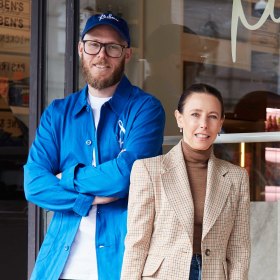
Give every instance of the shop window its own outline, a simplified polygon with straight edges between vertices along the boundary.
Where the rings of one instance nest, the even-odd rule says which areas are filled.
[[[27,273],[27,203],[25,199],[23,188],[23,166],[26,161],[28,149],[29,104],[29,73],[30,51],[30,18],[31,0],[23,0],[21,1],[0,1],[0,225],[1,229],[0,234],[0,244],[2,251],[0,259],[1,277],[4,279],[22,279],[26,277]],[[12,269],[16,265],[17,269]]]
[[[222,93],[225,101],[226,119],[223,131],[224,135],[238,134],[241,140],[243,134],[251,134],[258,140],[259,132],[270,135],[279,131],[279,112],[280,108],[279,97],[279,68],[279,25],[269,17],[263,26],[252,32],[239,23],[237,33],[237,45],[236,62],[232,60],[231,37],[231,21],[233,0],[118,0],[80,0],[80,32],[88,17],[96,13],[110,12],[121,15],[127,20],[131,31],[133,57],[126,69],[126,74],[132,82],[160,99],[166,111],[166,122],[164,152],[168,151],[181,138],[173,114],[182,91],[192,83],[201,82],[210,84],[218,88]],[[250,176],[251,210],[252,254],[249,278],[277,279],[277,257],[279,253],[277,242],[279,205],[265,202],[280,201],[280,164],[279,155],[280,143],[260,140],[255,142],[238,141],[230,143],[219,141],[214,147],[217,156],[245,168]],[[66,6],[67,1],[48,0],[47,5],[47,58],[46,65],[47,85],[45,106],[55,98],[63,98],[64,82]],[[252,24],[259,20],[268,2],[263,0],[241,0],[247,20]],[[52,214],[45,211],[44,232],[47,228]],[[280,4],[275,2],[275,17],[279,18]],[[79,72],[79,89],[84,86],[83,76]],[[8,86],[4,77],[3,87]],[[3,100],[8,99],[3,93]],[[253,203],[262,200],[264,203]]]
[[[165,143],[164,152],[168,151],[180,136],[174,117],[174,111],[177,106],[177,102],[183,90],[192,84],[200,82],[207,83],[219,89],[222,93],[224,99],[226,116],[222,133],[228,135],[234,133],[242,134],[251,133],[273,133],[280,131],[280,122],[279,113],[267,114],[271,108],[275,110],[280,110],[280,88],[279,25],[269,16],[261,27],[256,30],[249,30],[239,20],[236,37],[236,61],[233,61],[232,51],[232,18],[233,0],[175,0],[134,1],[134,6],[128,1],[85,1],[80,1],[80,29],[82,29],[86,20],[91,14],[111,11],[122,15],[127,19],[132,35],[133,60],[129,63],[126,73],[132,82],[150,92],[160,99],[166,111]],[[240,148],[245,147],[245,163],[250,175],[251,183],[251,201],[265,201],[266,186],[280,186],[279,178],[272,179],[269,174],[278,172],[278,164],[271,165],[265,158],[265,148],[278,148],[279,143],[275,142],[246,143],[241,140],[238,144],[223,144],[228,148],[220,150],[221,157],[242,166]],[[252,25],[259,21],[267,5],[267,1],[247,0],[241,2],[242,8],[247,21]],[[280,3],[275,3],[273,9],[274,14],[277,19],[280,13]],[[80,75],[80,88],[84,85],[81,73]]]
[[[249,30],[239,21],[236,37],[237,41],[236,56],[236,61],[233,61],[231,43],[233,39],[231,34],[233,1],[194,1],[184,0],[184,26],[182,34],[182,44],[183,82],[184,88],[195,82],[205,82],[215,86],[222,92],[225,105],[226,119],[223,126],[223,133],[245,133],[276,132],[280,131],[280,120],[278,116],[280,108],[279,81],[279,24],[274,22],[270,16],[258,30]],[[277,154],[278,142],[270,143],[253,143],[223,144],[227,149],[216,148],[220,153],[220,157],[245,167],[250,175],[251,193],[251,201],[259,201],[278,200],[278,188],[280,191],[279,163],[267,160],[268,155]],[[267,1],[255,1],[242,1],[243,12],[248,22],[252,25],[258,22],[266,7]],[[273,10],[276,19],[279,14],[280,4],[275,3]],[[241,152],[241,145],[245,152]]]

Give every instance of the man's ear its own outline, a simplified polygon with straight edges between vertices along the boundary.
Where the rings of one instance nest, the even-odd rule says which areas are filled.
[[[130,48],[126,48],[125,51],[125,59],[126,63],[130,61],[132,54],[132,49]]]
[[[78,46],[78,53],[80,58],[81,58],[84,48],[83,42],[81,41],[79,41]]]

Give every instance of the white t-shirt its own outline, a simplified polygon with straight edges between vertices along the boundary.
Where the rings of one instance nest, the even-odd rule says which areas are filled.
[[[98,275],[95,244],[96,220],[96,216],[97,206],[92,206],[88,216],[82,217],[79,228],[76,235],[73,243],[71,247],[71,251],[63,271],[59,279],[66,279],[89,280],[98,280]],[[102,98],[98,97],[94,97],[88,94],[88,102],[92,109],[95,125],[96,129],[97,129],[100,117],[100,111],[103,104],[108,101],[112,97],[106,97]],[[92,165],[96,167],[96,160],[95,151],[93,147],[93,156]]]

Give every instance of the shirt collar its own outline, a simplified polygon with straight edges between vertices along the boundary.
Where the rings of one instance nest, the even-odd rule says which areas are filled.
[[[116,89],[115,92],[112,97],[108,102],[114,112],[118,115],[120,115],[132,91],[133,86],[132,85],[126,76],[124,75],[121,80]],[[89,105],[87,101],[88,88],[88,84],[80,91],[80,94],[75,106],[75,108],[73,112],[75,115],[79,113],[84,107],[88,107]]]

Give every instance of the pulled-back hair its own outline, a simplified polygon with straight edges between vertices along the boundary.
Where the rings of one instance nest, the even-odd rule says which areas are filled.
[[[188,97],[195,93],[200,94],[208,94],[213,96],[217,98],[220,103],[221,107],[221,117],[224,118],[224,105],[222,96],[220,92],[215,88],[209,85],[201,83],[197,83],[192,85],[184,91],[179,100],[177,110],[181,113],[183,113],[184,106],[186,101]]]

